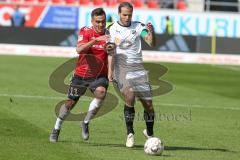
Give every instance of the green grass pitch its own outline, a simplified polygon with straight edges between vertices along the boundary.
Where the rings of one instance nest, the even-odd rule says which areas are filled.
[[[155,159],[178,160],[239,160],[240,152],[240,66],[234,66],[205,65],[193,64],[184,64],[160,63],[168,68],[168,72],[160,78],[172,84],[174,89],[170,92],[164,95],[154,97],[154,103],[156,114],[155,131],[155,135],[159,137],[164,141],[165,149],[162,156],[149,156],[144,153],[143,148],[145,140],[142,134],[145,124],[141,117],[143,110],[139,103],[136,104],[135,135],[136,147],[129,149],[124,146],[126,137],[125,125],[123,119],[123,101],[119,99],[117,107],[107,114],[93,120],[90,126],[90,139],[86,142],[81,139],[80,134],[80,123],[76,121],[66,121],[63,126],[60,136],[60,142],[53,144],[48,141],[49,136],[55,121],[54,107],[61,100],[65,99],[66,95],[57,92],[50,88],[48,81],[50,74],[60,65],[69,59],[63,58],[52,58],[17,56],[0,56],[0,160],[73,160],[93,160],[97,159],[108,160],[127,160],[131,159],[144,160]],[[86,112],[89,101],[89,98],[83,96],[83,100],[74,108],[73,113]],[[111,84],[108,92],[116,94]]]

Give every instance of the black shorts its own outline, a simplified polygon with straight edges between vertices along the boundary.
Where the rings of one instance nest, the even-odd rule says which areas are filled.
[[[68,98],[73,100],[76,101],[83,95],[84,95],[88,87],[92,93],[96,90],[97,87],[101,86],[105,88],[107,90],[109,83],[108,78],[104,76],[100,76],[96,78],[83,78],[79,76],[75,75],[74,75],[71,80],[70,86],[68,90]]]

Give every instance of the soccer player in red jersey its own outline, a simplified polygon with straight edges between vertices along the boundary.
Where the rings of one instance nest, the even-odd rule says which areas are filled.
[[[104,47],[105,47],[106,43],[110,38],[108,35],[105,35],[106,29],[106,15],[105,11],[101,8],[97,8],[92,11],[91,15],[91,19],[92,27],[85,27],[81,28],[78,37],[78,41],[76,51],[79,55],[74,74],[72,78],[68,93],[68,98],[65,102],[61,107],[59,111],[59,115],[56,121],[55,125],[49,138],[50,142],[57,142],[59,135],[62,123],[66,118],[69,114],[71,109],[75,106],[81,96],[85,93],[87,88],[89,88],[93,94],[94,98],[91,102],[89,106],[89,110],[85,118],[82,122],[82,138],[87,141],[89,137],[89,131],[88,126],[91,119],[95,116],[99,109],[105,97],[107,91],[108,85],[108,56]]]

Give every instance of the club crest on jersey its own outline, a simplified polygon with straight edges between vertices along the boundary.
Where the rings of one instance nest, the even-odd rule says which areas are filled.
[[[130,47],[133,43],[130,41],[126,40],[126,41],[121,42],[119,46],[119,48],[124,49],[126,49]]]
[[[117,37],[116,36],[114,41],[116,45],[120,45],[121,41],[121,39]]]
[[[78,42],[83,40],[83,35],[79,35],[78,38]]]

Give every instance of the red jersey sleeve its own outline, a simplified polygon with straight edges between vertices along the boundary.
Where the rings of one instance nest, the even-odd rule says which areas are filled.
[[[88,32],[89,28],[85,27],[84,27],[80,29],[78,36],[78,40],[77,45],[84,44],[88,42],[89,42],[89,36]]]

